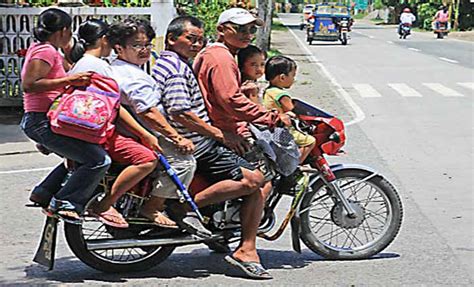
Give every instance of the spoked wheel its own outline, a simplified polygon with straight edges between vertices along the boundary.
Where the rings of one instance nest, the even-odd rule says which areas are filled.
[[[316,253],[328,259],[363,259],[371,257],[384,249],[394,240],[400,229],[403,213],[401,201],[394,187],[386,180],[379,176],[370,177],[371,172],[357,169],[343,169],[335,172],[336,178],[336,183],[341,189],[355,213],[355,217],[349,217],[341,202],[333,199],[331,193],[321,180],[312,185],[312,191],[303,198],[300,210],[302,232],[300,237],[306,246]]]
[[[86,247],[88,243],[100,243],[101,241],[113,239],[131,239],[145,232],[144,228],[133,225],[126,229],[119,229],[105,225],[97,219],[86,214],[82,225],[65,224],[65,235],[69,246],[75,255],[83,262],[93,268],[106,272],[126,272],[141,271],[149,269],[164,261],[173,251],[175,247],[158,247],[152,246],[144,248],[136,247],[132,247],[116,249],[108,249],[90,250]],[[86,211],[91,203],[96,201],[103,194],[99,194],[90,201],[86,207]]]

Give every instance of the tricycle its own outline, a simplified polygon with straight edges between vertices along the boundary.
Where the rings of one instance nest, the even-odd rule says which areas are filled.
[[[307,41],[311,46],[313,40],[326,41],[341,41],[342,45],[347,45],[349,34],[353,21],[350,14],[350,9],[349,7],[339,3],[333,4],[323,3],[321,4],[317,4],[312,16],[308,19],[307,34]]]

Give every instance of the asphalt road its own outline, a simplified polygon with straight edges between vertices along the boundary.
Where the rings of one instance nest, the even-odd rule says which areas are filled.
[[[343,46],[336,42],[315,42],[310,46],[305,42],[305,32],[295,28],[299,20],[293,15],[280,15],[281,21],[293,27],[292,33],[313,57],[312,59],[322,66],[337,84],[339,95],[352,100],[353,119],[371,141],[423,213],[435,227],[465,267],[473,274],[474,247],[473,240],[473,127],[472,123],[474,87],[473,56],[473,43],[446,38],[438,41],[431,33],[415,33],[406,40],[399,40],[395,30],[363,23],[356,23],[348,46]]]
[[[472,121],[472,90],[457,84],[473,82],[471,69],[441,60],[436,60],[436,56],[413,51],[396,44],[391,44],[358,34],[356,29],[349,46],[343,47],[336,43],[322,43],[309,47],[304,43],[304,35],[299,31],[274,33],[274,47],[298,61],[297,83],[291,90],[293,95],[321,107],[345,120],[348,125],[347,157],[331,158],[331,162],[351,162],[370,166],[380,171],[397,187],[403,200],[405,215],[401,232],[395,241],[379,255],[368,260],[352,261],[333,261],[325,260],[304,247],[301,255],[291,251],[291,244],[288,231],[275,242],[258,241],[259,251],[263,263],[275,277],[273,281],[258,282],[242,278],[222,260],[223,256],[209,252],[204,245],[181,247],[162,264],[150,270],[132,274],[103,274],[84,265],[69,251],[61,231],[55,270],[49,272],[31,261],[37,245],[44,218],[38,210],[24,208],[30,189],[60,160],[52,156],[46,157],[36,153],[15,154],[0,156],[0,241],[0,285],[21,284],[69,284],[110,285],[128,284],[137,286],[164,285],[194,286],[198,285],[227,286],[267,285],[288,286],[329,286],[364,285],[387,286],[415,284],[420,285],[472,285],[472,254],[474,250],[472,240]],[[0,124],[0,152],[4,146],[29,145],[15,126]],[[463,95],[455,97],[446,97],[431,90],[421,83],[439,83]],[[422,97],[402,97],[388,83],[405,84],[420,93]],[[391,37],[390,31],[373,29],[385,37]],[[296,23],[298,18],[292,18],[282,15],[284,21]],[[283,218],[285,207],[284,203],[278,213],[278,218]],[[371,33],[372,29],[367,26],[358,32]],[[381,97],[362,97],[372,94],[374,89]],[[405,86],[393,86],[408,92]]]

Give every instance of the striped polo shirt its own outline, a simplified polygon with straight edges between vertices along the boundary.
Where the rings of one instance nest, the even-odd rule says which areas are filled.
[[[163,107],[165,116],[172,126],[183,136],[193,141],[196,146],[196,153],[202,153],[213,141],[211,138],[205,137],[194,131],[190,131],[182,125],[172,119],[173,114],[179,114],[184,112],[191,111],[208,124],[211,124],[202,96],[199,85],[191,68],[179,55],[172,51],[167,50],[161,52],[155,62],[152,72],[153,78],[157,81],[159,93],[161,96],[160,103]]]

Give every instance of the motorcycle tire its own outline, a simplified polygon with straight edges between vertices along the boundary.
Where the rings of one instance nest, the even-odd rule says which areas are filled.
[[[341,204],[335,204],[330,195],[326,193],[327,188],[321,179],[312,184],[312,191],[305,195],[300,208],[301,228],[300,238],[309,249],[327,259],[340,260],[348,260],[367,259],[385,249],[396,237],[401,227],[403,212],[401,200],[396,190],[387,180],[380,176],[375,176],[359,184],[365,184],[359,191],[349,190],[344,190],[343,186],[352,184],[358,180],[363,179],[372,174],[369,170],[358,169],[343,169],[334,172],[336,177],[336,182],[341,188],[345,196],[358,211],[361,216],[351,219],[345,215],[345,211]],[[380,202],[369,205],[370,199],[375,197],[377,192],[381,200],[387,205],[386,210],[387,215],[385,219],[376,212],[380,210]],[[317,214],[312,216],[312,211],[317,212],[315,208],[319,200],[322,204],[322,212],[328,214],[329,218],[319,218]],[[359,200],[357,194],[366,186],[370,187],[367,199]],[[327,234],[318,233],[322,228],[324,233],[330,230],[337,230],[335,243],[332,238],[326,239]],[[383,223],[382,227],[369,226],[369,221],[373,223],[379,221]],[[316,230],[314,229],[319,226],[313,222],[315,217],[324,224]],[[376,231],[380,230],[380,234],[370,234],[372,227]],[[361,246],[345,246],[350,241]],[[356,237],[359,230],[363,230],[360,238]],[[368,210],[375,205],[376,211]],[[372,235],[370,241],[368,235]]]
[[[141,247],[132,248],[116,249],[98,250],[87,250],[86,241],[93,236],[84,234],[83,229],[88,233],[92,224],[99,227],[91,233],[101,236],[108,233],[113,234],[113,238],[129,237],[136,234],[128,229],[116,229],[111,227],[107,227],[97,220],[88,220],[79,225],[65,223],[64,230],[67,243],[72,251],[82,262],[91,267],[98,270],[109,273],[118,273],[143,271],[154,267],[163,261],[171,255],[175,248],[174,246],[166,246],[162,247],[154,246],[139,248]],[[98,194],[90,200],[86,206],[86,210],[90,203],[95,201],[95,199],[102,194]],[[83,225],[90,224],[86,226]]]
[[[348,40],[347,39],[347,34],[343,33],[345,34],[342,34],[341,40],[341,44],[343,45],[347,45]]]
[[[443,39],[443,35],[444,37],[443,32],[437,32],[437,38],[439,39]]]

